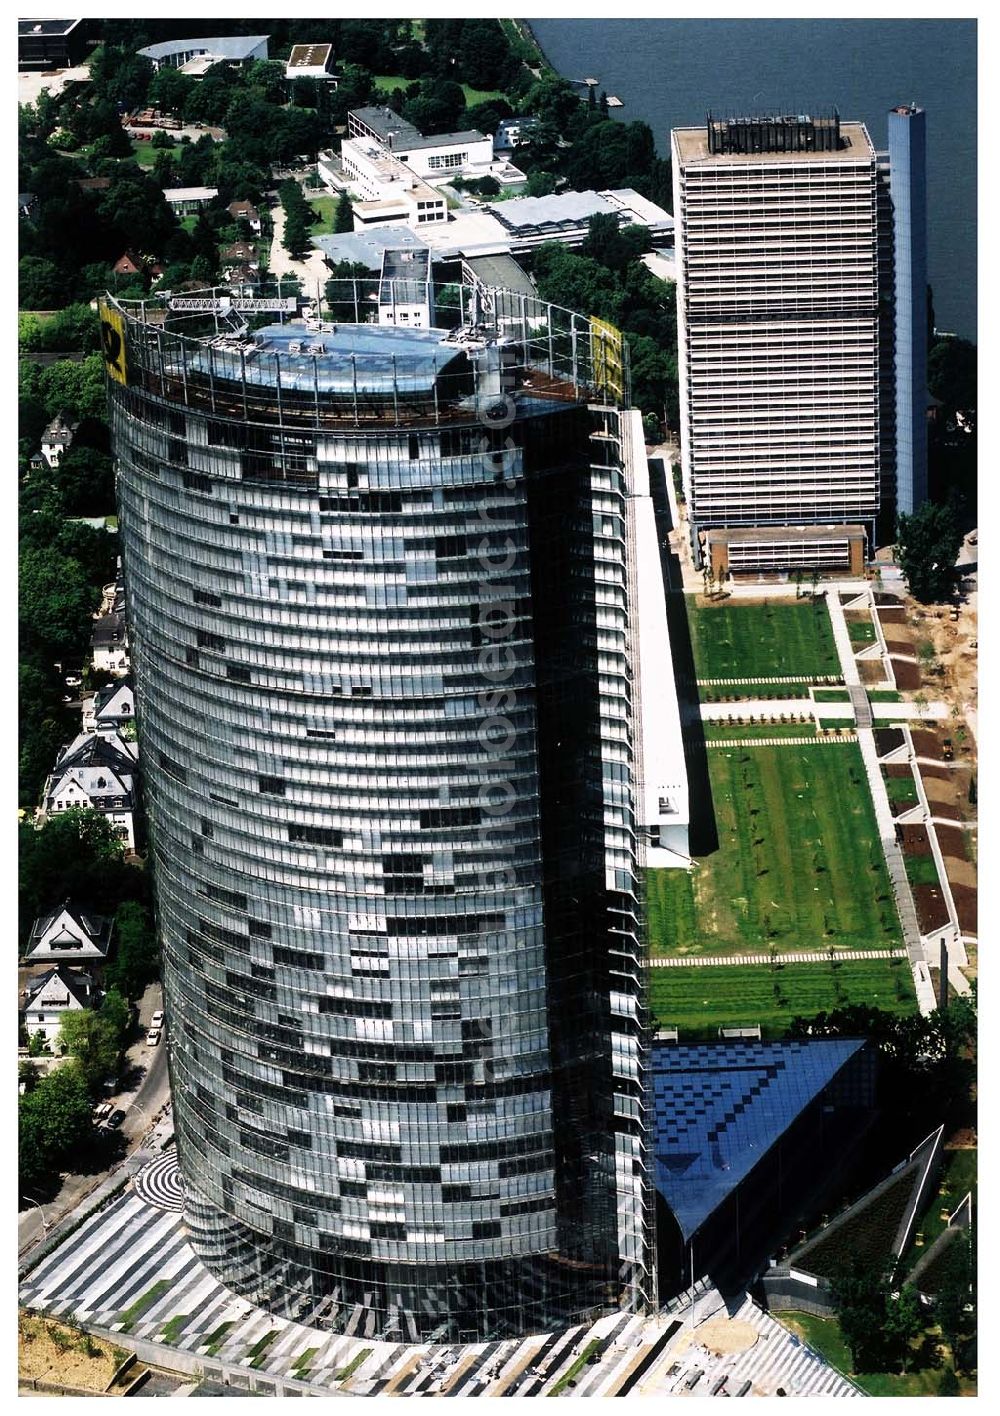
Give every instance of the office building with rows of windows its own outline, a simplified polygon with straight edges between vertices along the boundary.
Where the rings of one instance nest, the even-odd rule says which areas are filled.
[[[641,769],[635,665],[632,478],[625,356],[618,332],[522,295],[450,285],[431,329],[294,319],[249,332],[228,301],[104,302],[102,317],[158,922],[162,942],[176,1132],[191,1240],[208,1267],[235,1290],[281,1315],[375,1336],[462,1341],[543,1328],[613,1308],[638,1311],[655,1297],[646,1098],[646,1020],[639,898]],[[333,309],[376,308],[355,286]]]
[[[719,527],[739,532],[712,536],[711,567],[718,572],[787,569],[802,565],[860,570],[880,507],[878,220],[875,153],[864,125],[831,117],[709,118],[702,127],[675,129],[672,135],[676,237],[682,467],[694,548],[702,555],[701,534]]]

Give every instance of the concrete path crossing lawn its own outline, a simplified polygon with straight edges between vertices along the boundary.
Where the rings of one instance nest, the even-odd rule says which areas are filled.
[[[847,950],[818,951],[797,953],[783,952],[772,957],[767,953],[670,957],[654,957],[649,959],[650,967],[743,966],[751,964],[788,964],[817,963],[828,964],[839,961],[852,962],[869,959],[888,959],[898,957],[907,958],[907,950],[900,948],[895,949]]]

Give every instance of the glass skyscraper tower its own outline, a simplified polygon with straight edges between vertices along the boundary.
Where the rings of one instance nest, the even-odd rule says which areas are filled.
[[[633,615],[631,478],[626,359],[618,332],[525,296],[450,284],[427,320],[348,282],[333,312],[350,323],[293,320],[250,332],[225,301],[105,302],[102,315],[157,916],[163,949],[176,1131],[192,1244],[230,1287],[280,1314],[373,1335],[464,1340],[542,1328],[613,1308],[640,1309],[653,1298],[652,1214],[646,1145],[644,978],[635,805],[641,777]],[[392,323],[363,324],[365,309]]]

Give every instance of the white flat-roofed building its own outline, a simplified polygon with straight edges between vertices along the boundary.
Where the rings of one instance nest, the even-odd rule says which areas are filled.
[[[369,138],[344,139],[340,156],[343,177],[360,199],[353,204],[355,230],[362,230],[370,225],[400,222],[417,228],[446,221],[448,209],[446,198],[417,176],[400,160]],[[320,154],[318,168],[321,179],[333,186],[332,154]]]
[[[378,295],[378,324],[414,328],[430,328],[433,323],[433,300],[431,282],[430,253],[427,248],[402,247],[384,249]]]
[[[475,130],[423,136],[415,126],[387,107],[372,106],[350,111],[348,115],[348,139],[365,138],[390,152],[420,177],[430,180],[446,181],[450,177],[460,176],[473,178],[488,175],[493,159],[493,143],[491,137]]]
[[[641,830],[645,845],[645,864],[650,868],[689,867],[689,803],[687,771],[666,611],[665,588],[646,457],[641,412],[632,409],[622,417],[623,452],[630,470],[632,521],[634,530],[638,625],[636,646],[642,730],[642,769],[638,795]]]
[[[218,189],[204,186],[173,189],[163,189],[164,197],[176,215],[180,217],[195,214],[199,211],[218,195]]]
[[[741,119],[676,130],[672,134],[683,475],[696,554],[700,531],[721,526],[863,525],[871,533],[880,501],[879,406],[879,304],[875,153],[863,123],[802,116]]]
[[[293,82],[297,79],[308,78],[324,82],[335,88],[337,83],[337,78],[333,73],[333,45],[328,43],[300,44],[293,45],[285,70],[285,78],[287,82]]]

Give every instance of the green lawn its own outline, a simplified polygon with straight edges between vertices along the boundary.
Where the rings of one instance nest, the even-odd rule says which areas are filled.
[[[908,777],[893,776],[889,777],[883,777],[889,801],[898,804],[916,805],[919,799],[916,784],[912,776]]]
[[[928,1369],[903,1375],[889,1373],[853,1374],[851,1366],[851,1356],[836,1318],[822,1318],[803,1312],[790,1310],[774,1313],[775,1318],[822,1356],[833,1367],[851,1378],[871,1396],[924,1396],[937,1394],[941,1378],[941,1370]]]
[[[726,602],[699,606],[688,596],[687,609],[694,651],[697,678],[733,678],[788,675],[813,678],[840,674],[840,667],[825,601],[808,599],[791,602]]]
[[[848,633],[852,644],[869,644],[875,642],[876,636],[875,628],[870,619],[863,620],[847,620]]]
[[[832,688],[830,689],[814,689],[813,694],[814,699],[818,702],[850,702],[850,692],[846,689],[840,689]]]
[[[873,703],[880,702],[885,702],[898,703],[902,701],[902,696],[897,690],[887,689],[873,689],[869,691],[869,698]]]
[[[477,89],[466,84],[461,84],[468,107],[500,97],[504,97],[503,91],[498,89],[488,90]],[[389,93],[398,87],[405,91],[408,86],[417,81],[397,75],[374,75],[375,87]]]
[[[337,199],[329,196],[320,197],[307,195],[308,204],[315,211],[317,219],[313,229],[313,234],[321,234],[331,232]]]
[[[811,717],[804,722],[764,722],[759,719],[753,723],[736,723],[703,721],[702,729],[706,742],[759,738],[802,737],[815,737],[814,726]]]
[[[939,885],[939,879],[933,856],[929,855],[921,856],[908,855],[904,854],[904,861],[907,877],[912,885]]]
[[[912,1013],[916,1005],[910,972],[905,959],[850,961],[833,966],[827,962],[770,967],[766,964],[652,968],[649,972],[650,1009],[660,1026],[680,1028],[683,1041],[716,1038],[718,1027],[761,1025],[765,1037],[780,1038],[795,1015],[808,1016],[856,1003],[866,1003],[889,1012]]]
[[[711,749],[708,761],[719,846],[713,854],[700,858],[693,871],[651,870],[647,873],[651,948],[654,954],[707,955],[765,951],[772,945],[780,950],[889,947],[900,943],[900,933],[859,748],[845,741],[837,749],[821,744]]]

